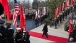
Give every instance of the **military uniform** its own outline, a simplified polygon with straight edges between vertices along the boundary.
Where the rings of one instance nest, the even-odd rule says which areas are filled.
[[[57,27],[57,17],[54,21],[55,30]]]
[[[60,23],[62,23],[62,15],[59,16]]]
[[[16,43],[23,43],[22,36],[22,31],[21,33],[20,28],[17,28],[17,32],[15,36],[15,39]]]
[[[2,36],[1,35],[2,41],[2,43],[8,43],[7,35],[6,34],[5,27],[3,26],[4,22],[3,20],[0,20],[0,33]]]
[[[29,41],[30,36],[28,32],[26,31],[27,32],[23,32],[23,38],[22,36],[23,42],[24,43],[30,43],[30,39]]]
[[[14,43],[14,35],[13,37],[14,33],[14,31],[11,27],[9,30],[8,28],[8,35],[7,36],[9,43]]]
[[[38,19],[35,19],[35,23],[36,27],[39,26],[39,22]]]
[[[63,20],[64,22],[64,12],[62,16]]]

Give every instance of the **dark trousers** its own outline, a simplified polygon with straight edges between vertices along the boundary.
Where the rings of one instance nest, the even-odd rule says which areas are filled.
[[[23,43],[30,43],[30,40],[25,40],[27,41],[23,41]]]
[[[44,35],[48,38],[48,33],[47,32],[43,32],[42,38]]]
[[[60,19],[60,23],[62,23],[62,19]]]
[[[55,30],[57,27],[57,23],[53,24],[55,25]]]

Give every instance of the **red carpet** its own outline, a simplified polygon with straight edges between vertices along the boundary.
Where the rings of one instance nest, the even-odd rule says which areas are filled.
[[[47,39],[45,36],[43,38],[41,33],[40,33],[29,31],[31,37],[32,36],[39,38],[42,38],[43,39],[52,41],[57,42],[68,42],[68,39],[56,36],[49,35]]]

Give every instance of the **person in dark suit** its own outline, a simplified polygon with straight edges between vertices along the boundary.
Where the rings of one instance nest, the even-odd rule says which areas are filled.
[[[76,24],[75,26],[71,33],[69,37],[69,42],[75,42],[76,40]]]
[[[1,20],[0,21],[0,33],[2,37],[2,43],[8,43],[8,41],[5,29],[4,25],[5,21]]]
[[[18,43],[23,43],[22,36],[21,28],[17,28],[17,32],[15,36],[15,42]]]
[[[48,30],[47,23],[45,23],[42,31],[43,31],[43,33],[42,37],[45,35],[48,39],[48,32],[47,34]]]

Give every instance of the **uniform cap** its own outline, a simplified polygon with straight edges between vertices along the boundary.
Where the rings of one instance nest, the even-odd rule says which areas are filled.
[[[21,30],[21,28],[16,28],[17,30]]]
[[[25,32],[27,31],[22,31]]]
[[[6,22],[4,20],[0,20],[0,24],[4,24]]]

